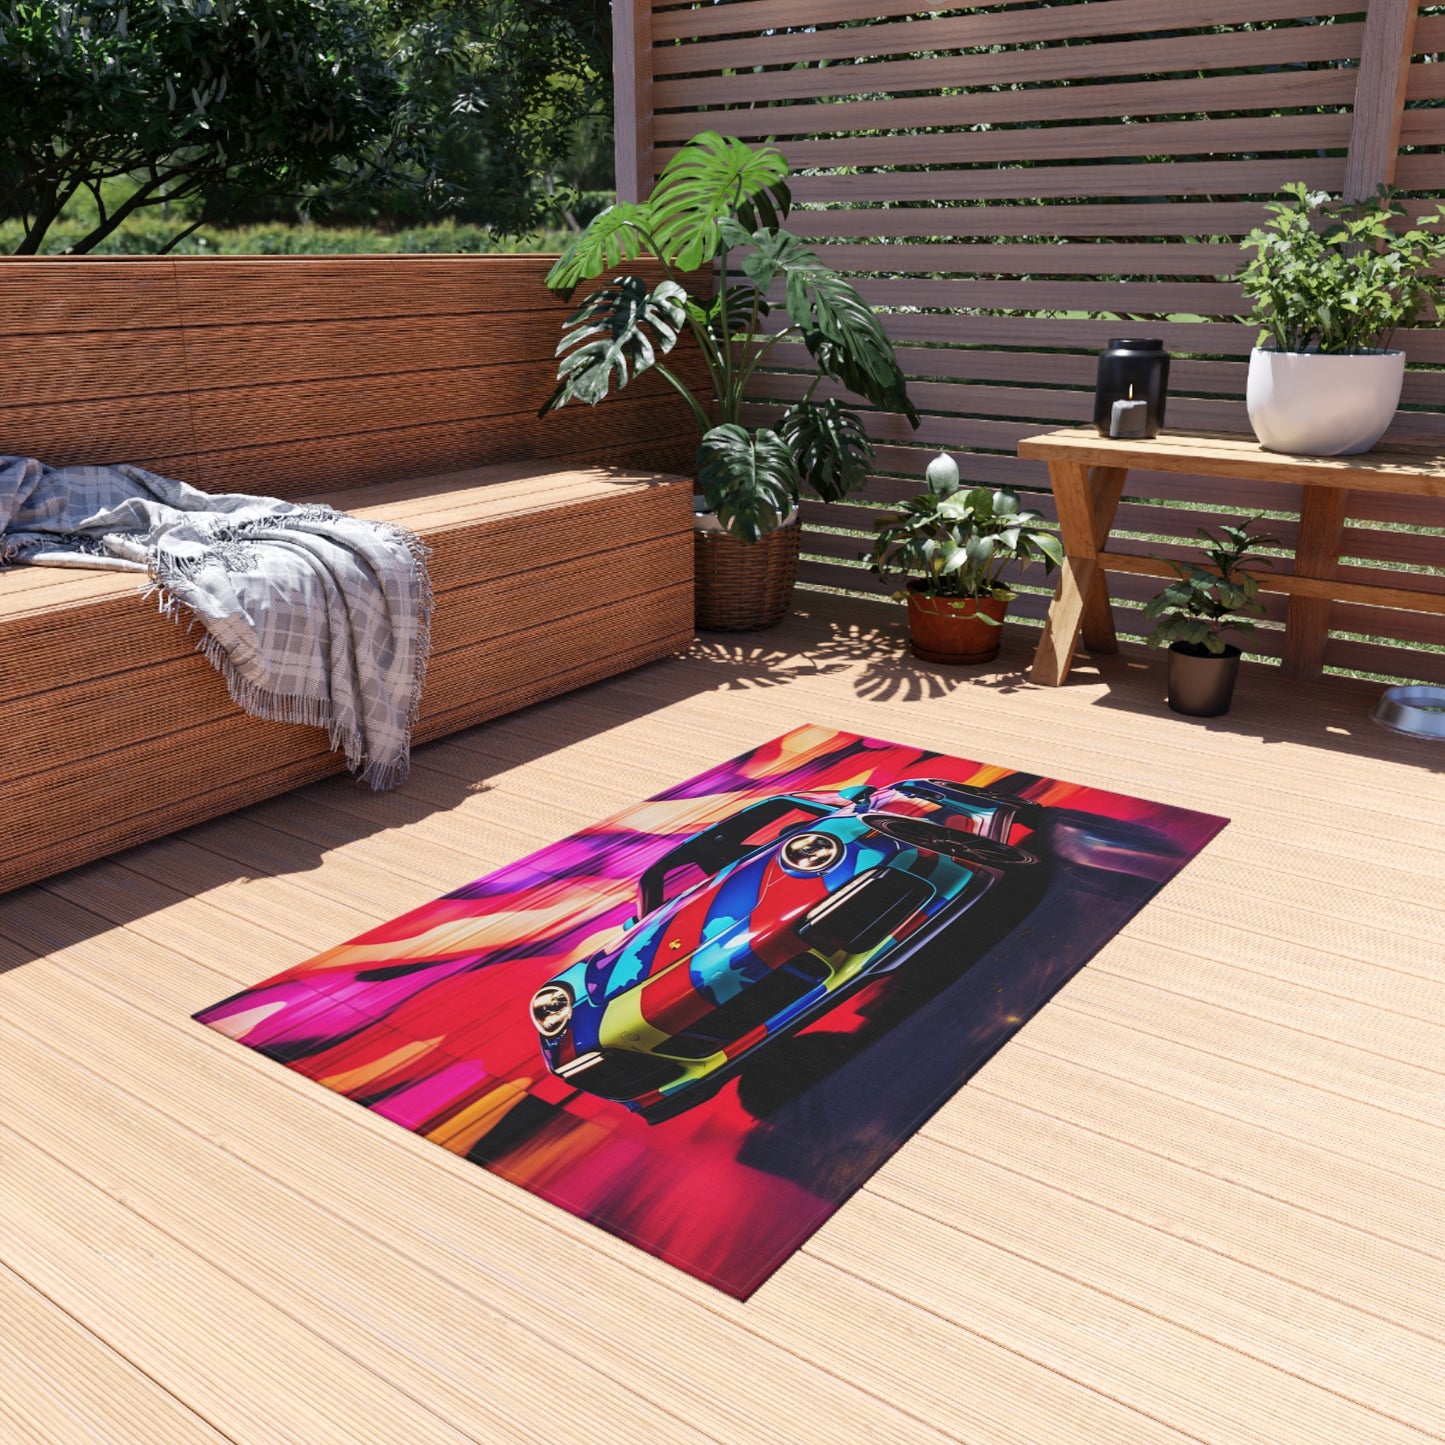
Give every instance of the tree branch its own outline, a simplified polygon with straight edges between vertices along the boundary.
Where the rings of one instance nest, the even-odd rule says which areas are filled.
[[[67,254],[86,254],[119,227],[127,217],[143,206],[159,199],[154,193],[163,180],[152,169],[152,178],[141,185],[104,220],[69,248]]]

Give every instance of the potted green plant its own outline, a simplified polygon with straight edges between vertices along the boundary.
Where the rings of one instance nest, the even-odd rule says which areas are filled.
[[[1258,599],[1258,580],[1241,567],[1246,559],[1272,566],[1270,558],[1254,556],[1256,549],[1276,543],[1276,537],[1250,531],[1258,516],[1238,525],[1222,525],[1217,535],[1204,528],[1196,529],[1208,567],[1185,561],[1169,562],[1178,577],[1146,604],[1142,614],[1157,623],[1147,642],[1153,646],[1168,646],[1168,706],[1177,713],[1203,717],[1219,716],[1229,711],[1242,650],[1224,640],[1224,632],[1248,633],[1254,630],[1253,618],[1265,613]]]
[[[1445,256],[1445,236],[1430,228],[1445,223],[1445,213],[1427,217],[1414,226],[1403,225],[1404,209],[1385,188],[1369,201],[1341,202],[1296,182],[1283,188],[1284,200],[1269,204],[1274,219],[1245,238],[1243,248],[1254,253],[1236,275],[1254,308],[1247,319],[1262,329],[1251,357],[1247,383],[1247,409],[1256,436],[1267,449],[1294,454],[1336,455],[1364,453],[1376,444],[1396,412],[1404,378],[1405,353],[1390,347],[1396,328],[1411,325],[1428,305],[1438,303],[1445,281],[1436,271]]]
[[[1013,490],[981,487],[962,491],[958,467],[950,456],[941,453],[926,468],[927,490],[909,499],[901,510],[878,518],[870,566],[882,578],[896,573],[908,578],[906,588],[893,595],[908,602],[911,651],[926,661],[971,665],[992,660],[999,652],[1001,627],[1014,593],[1001,579],[1007,564],[1042,561],[1046,574],[1064,560],[1061,539],[1042,526],[1042,515],[1022,509]]]
[[[698,626],[740,630],[773,625],[788,607],[799,551],[798,504],[803,491],[833,502],[861,486],[873,467],[873,451],[859,415],[836,397],[814,400],[825,379],[919,425],[891,344],[860,293],[783,226],[791,206],[785,158],[773,147],[752,148],[736,138],[705,131],[680,149],[663,170],[646,201],[613,205],[572,238],[547,277],[547,285],[568,297],[581,282],[611,271],[615,279],[589,295],[565,323],[557,385],[539,415],[575,400],[592,404],[651,369],[684,397],[697,424],[699,513],[695,526]],[[744,421],[747,385],[776,345],[801,341],[811,361],[811,381],[774,427]],[[664,360],[684,333],[690,333],[706,364],[712,394],[698,393]],[[644,254],[660,263],[664,279],[655,286],[619,271]],[[689,274],[716,263],[719,284],[689,287]]]

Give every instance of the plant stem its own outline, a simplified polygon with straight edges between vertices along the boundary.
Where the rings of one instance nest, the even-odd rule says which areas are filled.
[[[720,290],[719,295],[718,327],[721,370],[719,391],[722,412],[724,421],[735,421],[740,398],[734,391],[734,373],[728,301],[729,248],[723,244],[719,253]]]
[[[801,332],[801,328],[794,323],[774,334],[762,345],[750,359],[740,375],[738,385],[740,393],[744,390],[761,361],[774,346],[794,332]]]
[[[710,419],[690,390],[667,366],[657,361],[652,368],[679,392],[691,409],[700,429],[700,433],[705,435],[711,428],[712,424]]]

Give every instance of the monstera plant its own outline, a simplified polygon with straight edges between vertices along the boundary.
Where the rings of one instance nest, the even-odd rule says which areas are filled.
[[[547,277],[548,285],[568,298],[581,283],[611,272],[613,278],[585,298],[565,323],[556,388],[541,414],[575,401],[593,404],[651,369],[684,397],[698,426],[697,483],[705,511],[697,536],[700,625],[764,626],[784,610],[797,562],[796,507],[803,491],[836,502],[862,484],[873,466],[873,451],[858,413],[835,396],[814,399],[825,379],[918,425],[892,345],[861,294],[784,226],[791,207],[785,158],[776,150],[707,131],[683,146],[666,166],[646,201],[609,207],[571,240]],[[749,384],[770,353],[784,341],[801,342],[811,359],[811,382],[773,426],[750,425],[743,417]],[[735,599],[744,573],[775,600],[760,610],[734,610],[732,623],[709,621],[704,587],[712,577]],[[707,365],[708,388],[699,395],[666,359],[686,333]],[[653,285],[624,269],[645,255],[659,264],[663,278]],[[780,558],[787,584],[778,607],[777,568],[762,564],[763,551]]]

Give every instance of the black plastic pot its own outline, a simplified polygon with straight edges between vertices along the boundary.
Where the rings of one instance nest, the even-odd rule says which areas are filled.
[[[1188,716],[1213,717],[1228,713],[1237,677],[1241,653],[1237,647],[1227,645],[1223,654],[1195,653],[1190,644],[1174,643],[1169,647],[1168,668],[1168,704],[1171,710]]]

